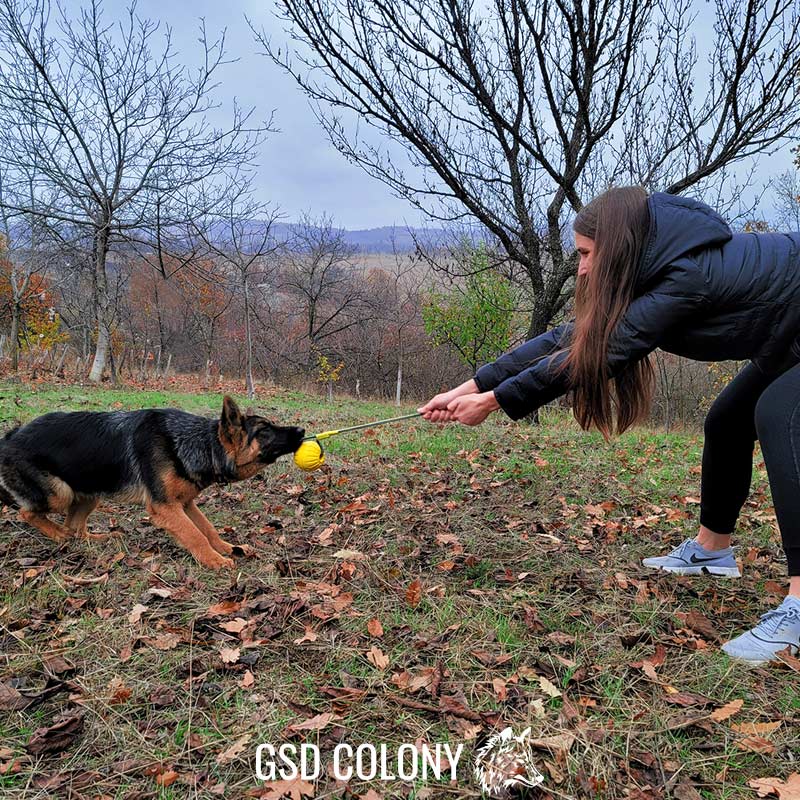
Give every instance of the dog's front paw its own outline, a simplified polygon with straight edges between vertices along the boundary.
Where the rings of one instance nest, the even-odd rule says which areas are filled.
[[[236,546],[224,540],[220,539],[216,542],[211,542],[213,549],[224,556],[228,556],[232,554],[236,554]]]
[[[198,558],[199,561],[202,565],[214,570],[227,569],[231,569],[235,566],[233,560],[213,551],[210,553]]]

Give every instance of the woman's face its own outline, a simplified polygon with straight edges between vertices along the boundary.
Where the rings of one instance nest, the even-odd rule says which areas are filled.
[[[576,249],[579,254],[578,276],[582,276],[587,274],[591,271],[593,264],[593,257],[595,245],[594,240],[578,233],[574,234]]]

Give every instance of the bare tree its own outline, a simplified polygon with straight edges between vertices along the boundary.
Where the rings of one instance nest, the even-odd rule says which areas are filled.
[[[377,323],[368,334],[371,339],[379,338],[386,341],[389,350],[395,354],[394,375],[394,403],[399,406],[402,398],[404,373],[408,360],[415,358],[421,345],[427,345],[424,336],[412,335],[415,330],[419,334],[423,328],[421,313],[421,295],[429,277],[427,263],[414,254],[403,254],[393,245],[392,261],[386,268],[371,271],[367,278]]]
[[[310,101],[336,149],[431,216],[451,223],[472,217],[496,238],[507,258],[521,269],[529,290],[531,309],[529,336],[541,332],[569,299],[575,267],[564,225],[586,200],[615,182],[631,182],[670,192],[703,191],[741,197],[734,168],[743,161],[781,147],[797,133],[800,120],[800,7],[795,0],[717,0],[713,44],[707,60],[699,58],[692,32],[696,14],[691,0],[614,0],[588,4],[581,0],[493,0],[483,3],[442,0],[279,0],[278,5],[294,45],[275,44],[257,33],[268,55],[293,76]],[[363,138],[351,120],[368,123],[379,135]],[[412,169],[392,158],[399,149],[409,159]]]
[[[800,231],[800,174],[787,171],[778,177],[774,182],[775,200],[777,215],[776,222],[779,230]]]
[[[290,303],[290,314],[299,324],[298,347],[305,355],[305,367],[308,372],[314,368],[315,359],[336,336],[368,319],[371,309],[360,273],[355,262],[355,251],[347,242],[342,230],[335,228],[330,217],[313,218],[305,213],[299,222],[292,227],[292,234],[284,249],[282,275],[279,281],[279,289],[287,295]]]
[[[273,237],[273,227],[279,216],[277,209],[253,199],[249,183],[244,183],[231,195],[223,212],[206,218],[203,225],[194,224],[194,233],[217,264],[223,273],[227,272],[235,278],[234,290],[240,294],[244,308],[246,386],[248,398],[255,399],[253,339],[252,327],[259,290],[276,272],[276,255],[280,246]]]
[[[104,21],[101,0],[92,0],[71,20],[60,6],[52,15],[48,0],[0,0],[0,163],[5,167],[10,184],[2,203],[8,214],[34,214],[79,230],[90,240],[93,268],[92,297],[97,335],[91,379],[99,382],[106,366],[115,319],[107,268],[108,253],[115,245],[140,243],[160,255],[166,234],[205,209],[197,204],[216,203],[225,195],[227,178],[247,168],[267,125],[251,125],[250,116],[235,106],[228,127],[213,127],[208,120],[218,69],[225,63],[224,36],[212,42],[200,26],[200,66],[194,72],[176,63],[168,29],[156,50],[158,24],[138,17],[134,4],[118,24]],[[25,195],[26,179],[35,173],[33,202]]]
[[[46,220],[34,213],[11,219],[3,202],[7,191],[7,173],[0,164],[0,219],[7,257],[7,272],[10,314],[8,341],[12,372],[17,372],[19,365],[19,347],[20,337],[25,321],[25,307],[37,285],[47,278],[52,269],[60,236],[58,229],[49,225]],[[32,176],[28,174],[27,187],[28,197],[32,207],[36,202],[35,189]]]

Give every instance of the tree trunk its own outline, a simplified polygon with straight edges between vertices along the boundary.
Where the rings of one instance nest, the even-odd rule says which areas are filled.
[[[9,342],[11,361],[11,371],[15,373],[18,371],[19,363],[19,337],[21,310],[19,302],[12,303],[12,312],[11,329],[9,338]]]
[[[89,377],[90,381],[97,383],[101,381],[107,364],[111,342],[110,299],[108,295],[108,286],[106,270],[106,259],[108,248],[108,228],[105,222],[96,230],[94,245],[94,296],[98,333],[94,359]]]
[[[250,317],[250,308],[249,285],[247,272],[243,271],[243,283],[245,307],[246,356],[246,379],[247,397],[252,401],[255,397],[255,390],[252,370],[253,354],[252,337]]]
[[[395,405],[400,407],[401,403],[401,396],[402,388],[403,374],[402,355],[398,361],[397,375],[396,382]]]
[[[53,374],[58,377],[64,377],[64,365],[69,348],[69,345],[65,345],[62,352],[58,362],[53,370]]]

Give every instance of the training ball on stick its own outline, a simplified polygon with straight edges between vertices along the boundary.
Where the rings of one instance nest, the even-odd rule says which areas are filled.
[[[294,455],[295,464],[300,468],[307,471],[312,471],[317,469],[324,464],[324,453],[321,444],[316,440],[310,440],[302,443]]]

